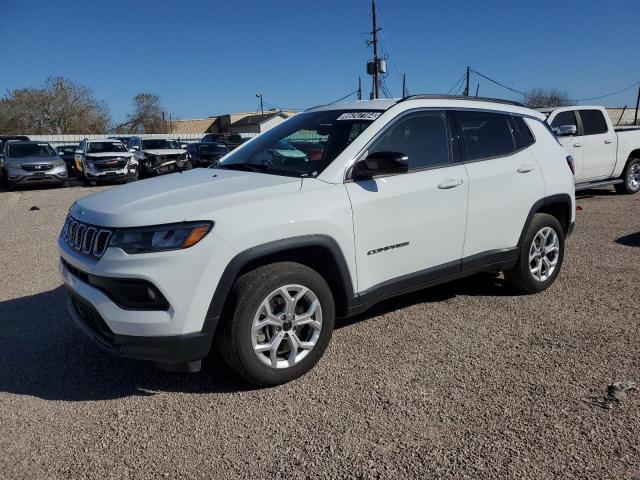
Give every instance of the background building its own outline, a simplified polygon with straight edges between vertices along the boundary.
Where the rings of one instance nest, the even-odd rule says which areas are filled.
[[[203,133],[238,134],[245,137],[251,137],[263,132],[275,126],[291,116],[295,115],[295,112],[272,110],[264,113],[258,112],[244,112],[230,113],[214,117],[209,117],[205,119],[196,119],[174,120],[172,121],[170,134],[174,135],[198,133]]]

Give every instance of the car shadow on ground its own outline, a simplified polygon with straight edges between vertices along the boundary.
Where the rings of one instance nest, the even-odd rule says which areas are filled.
[[[626,246],[636,247],[640,247],[640,232],[636,232],[619,238],[614,242]]]
[[[65,289],[61,286],[51,291],[0,302],[0,391],[16,394],[29,395],[48,400],[79,401],[105,400],[134,396],[152,395],[157,392],[201,393],[205,394],[246,391],[256,388],[233,373],[216,354],[204,360],[203,370],[195,374],[183,374],[163,371],[149,363],[114,357],[103,351],[74,326],[66,311],[67,294]],[[497,276],[482,275],[406,295],[380,303],[364,313],[348,320],[338,320],[336,327],[343,328],[413,304],[444,301],[457,295],[503,296],[512,294]]]
[[[114,357],[103,351],[74,326],[66,311],[67,293],[62,286],[51,291],[6,301],[0,303],[0,391],[33,396],[48,400],[83,401],[112,399],[140,395],[152,395],[158,391],[175,391],[187,393],[214,393],[243,391],[254,388],[230,371],[222,361],[213,356],[205,360],[202,372],[194,374],[182,374],[163,371],[149,363]]]
[[[591,198],[595,197],[614,196],[619,195],[613,187],[605,187],[607,188],[594,189],[596,188],[582,190],[575,192],[576,199],[579,200]]]
[[[470,296],[493,296],[500,297],[521,295],[503,283],[504,279],[499,274],[487,273],[481,273],[475,275],[389,299],[374,305],[365,312],[347,319],[336,320],[336,328],[343,328],[364,321],[418,304],[437,303],[451,299],[459,295]]]

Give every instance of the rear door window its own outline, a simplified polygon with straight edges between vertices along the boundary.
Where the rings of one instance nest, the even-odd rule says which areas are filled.
[[[468,161],[473,161],[509,155],[515,152],[516,148],[507,115],[501,113],[474,111],[458,111],[457,115],[466,148]]]
[[[584,135],[593,135],[606,133],[608,130],[607,124],[603,114],[600,110],[579,110],[579,114],[582,121],[584,131]]]

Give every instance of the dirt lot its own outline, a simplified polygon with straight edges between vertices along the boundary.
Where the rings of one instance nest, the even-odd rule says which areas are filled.
[[[640,478],[640,395],[631,393],[620,405],[606,411],[587,400],[604,394],[609,383],[622,380],[640,381],[638,288],[640,284],[640,195],[625,198],[603,190],[580,197],[577,230],[569,242],[563,271],[553,288],[537,296],[513,296],[497,278],[476,277],[387,302],[358,318],[339,325],[324,359],[311,373],[292,384],[258,391],[237,378],[214,357],[207,362],[205,371],[194,375],[165,373],[150,365],[109,357],[74,329],[65,312],[65,296],[56,269],[56,239],[67,210],[74,200],[98,189],[76,188],[0,193],[0,478],[334,478]]]

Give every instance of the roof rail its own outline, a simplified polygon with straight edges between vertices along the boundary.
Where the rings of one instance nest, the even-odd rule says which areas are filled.
[[[509,100],[486,97],[465,96],[453,95],[425,94],[419,94],[415,95],[412,95],[402,98],[398,103],[408,100],[419,99],[444,99],[455,100],[478,101],[496,103],[525,107],[522,103],[514,101]]]

